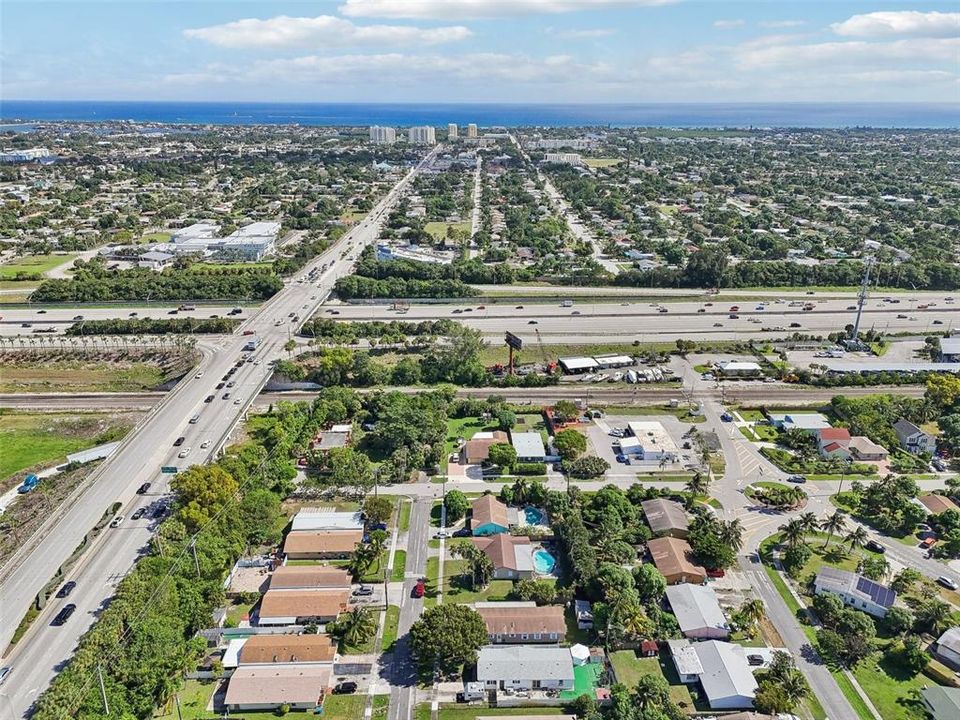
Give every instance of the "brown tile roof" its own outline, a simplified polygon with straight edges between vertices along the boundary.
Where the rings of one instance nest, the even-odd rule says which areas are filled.
[[[304,704],[319,703],[329,685],[332,668],[319,665],[279,665],[267,667],[239,667],[230,678],[225,698],[225,704],[229,706],[238,705]]]
[[[288,534],[284,544],[284,553],[339,553],[352,552],[361,541],[363,534],[362,530],[322,530],[318,531],[293,531]]]
[[[288,566],[277,567],[270,580],[270,589],[277,589],[347,588],[351,586],[351,575],[346,569],[324,565],[300,566]]]
[[[260,618],[291,617],[335,617],[346,607],[349,597],[349,590],[269,590],[262,598],[259,614]]]
[[[475,463],[481,462],[487,459],[489,455],[489,448],[495,444],[509,442],[506,432],[494,430],[491,438],[486,438],[472,439],[465,442],[464,447],[464,454],[468,462]]]
[[[648,523],[655,534],[675,530],[688,530],[688,524],[687,514],[679,503],[666,499],[658,498],[640,502]]]
[[[507,506],[501,502],[492,494],[484,494],[472,502],[472,512],[471,527],[476,528],[488,523],[493,523],[505,528],[509,528]]]
[[[272,663],[287,663],[332,662],[336,654],[336,646],[328,635],[309,634],[301,635],[285,635],[255,635],[247,639],[240,652],[239,659],[240,665]]]
[[[475,545],[481,549],[491,560],[495,569],[504,568],[518,570],[515,551],[515,545],[530,545],[530,539],[524,536],[513,536],[506,534],[499,534],[487,537],[475,537],[471,538]]]
[[[705,576],[706,572],[704,568],[696,565],[691,561],[692,551],[691,546],[685,540],[669,537],[664,537],[651,540],[647,542],[647,547],[656,566],[664,576],[668,577],[680,574]]]
[[[824,428],[819,430],[819,437],[821,442],[828,441],[849,442],[851,436],[849,430],[845,428],[832,428]]]
[[[948,497],[933,493],[934,494],[923,495],[918,498],[920,502],[927,508],[929,512],[936,515],[948,510],[960,510],[960,507]]]
[[[476,608],[486,624],[488,634],[494,635],[539,634],[557,633],[561,639],[566,635],[566,627],[563,606],[523,607],[488,607]]]

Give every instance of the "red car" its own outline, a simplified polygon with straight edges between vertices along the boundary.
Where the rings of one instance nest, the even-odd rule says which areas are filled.
[[[706,573],[708,577],[715,578],[721,578],[725,576],[725,571],[722,569],[716,569],[714,570],[707,570]]]
[[[422,598],[425,593],[425,583],[423,579],[420,579],[414,587],[412,591],[412,598]]]

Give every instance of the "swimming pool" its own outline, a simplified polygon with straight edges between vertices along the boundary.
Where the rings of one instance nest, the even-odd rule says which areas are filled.
[[[556,562],[555,558],[548,552],[542,549],[536,551],[533,556],[533,562],[536,571],[541,574],[549,574],[553,572]]]
[[[527,525],[546,525],[546,517],[543,511],[533,506],[528,506],[524,508],[525,521]]]

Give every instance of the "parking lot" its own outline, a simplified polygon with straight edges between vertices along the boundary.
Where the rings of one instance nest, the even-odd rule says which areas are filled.
[[[586,428],[586,434],[597,456],[607,461],[611,467],[611,471],[621,475],[630,474],[639,476],[651,473],[667,473],[688,472],[697,461],[695,448],[684,449],[685,436],[691,425],[683,422],[671,415],[610,415],[596,420]],[[617,461],[617,453],[613,446],[617,438],[609,433],[616,428],[626,429],[629,422],[640,422],[643,421],[655,421],[660,423],[680,450],[678,461],[661,466],[659,460],[646,461],[631,456],[629,465]]]

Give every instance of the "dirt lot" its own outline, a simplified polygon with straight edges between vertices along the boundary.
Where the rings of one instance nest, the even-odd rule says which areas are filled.
[[[192,363],[186,356],[164,352],[137,352],[113,351],[88,358],[56,351],[20,351],[0,354],[0,393],[34,392],[132,392],[149,390],[185,372]]]

